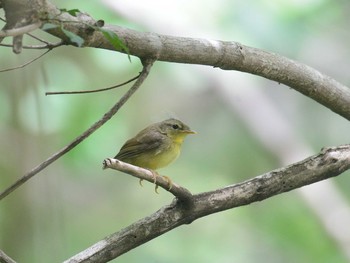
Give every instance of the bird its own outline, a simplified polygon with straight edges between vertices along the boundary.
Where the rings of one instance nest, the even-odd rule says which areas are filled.
[[[186,136],[190,134],[196,134],[196,132],[192,130],[180,120],[173,118],[172,118],[149,125],[138,133],[132,138],[126,141],[114,158],[127,163],[147,169],[151,171],[155,179],[154,183],[156,183],[156,170],[168,165],[177,159],[180,154],[182,145]],[[171,189],[172,183],[171,179],[167,176],[163,176],[169,182],[169,189]],[[156,193],[157,191],[157,184],[156,186]],[[139,183],[141,184],[142,178]]]

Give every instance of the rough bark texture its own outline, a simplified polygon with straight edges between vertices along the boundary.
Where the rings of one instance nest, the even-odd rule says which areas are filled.
[[[213,191],[190,196],[191,202],[184,203],[177,199],[171,204],[162,208],[155,213],[106,238],[65,262],[106,262],[150,240],[183,224],[188,224],[201,217],[221,211],[248,204],[322,180],[338,175],[350,168],[350,144],[338,147],[325,149],[319,154],[284,168],[278,169],[244,182]],[[161,61],[207,65],[227,70],[237,70],[254,74],[285,84],[316,101],[350,121],[350,89],[312,68],[282,56],[243,45],[237,42],[232,42],[179,37],[140,32],[116,26],[109,25],[103,27],[116,33],[129,49],[131,55],[144,59],[155,59]],[[84,47],[91,47],[109,49],[115,49],[99,30],[90,30],[97,25],[95,20],[86,14],[80,14],[76,17],[60,11],[52,4],[43,0],[14,1],[10,0],[1,0],[0,6],[6,7],[5,12],[13,3],[33,9],[42,23],[54,23],[62,25],[65,29],[74,33],[84,39]],[[65,34],[58,28],[48,32],[71,44]],[[10,23],[15,25],[20,22],[20,15],[11,17],[6,13]],[[58,158],[42,163],[45,167]],[[81,140],[77,140],[71,147],[75,147]],[[28,178],[45,168],[40,169],[35,173],[29,174]],[[62,151],[63,155],[67,151],[65,147]],[[22,13],[26,17],[26,10]]]
[[[295,164],[269,172],[244,182],[213,191],[194,195],[190,206],[184,204],[176,199],[173,203],[162,208],[153,214],[136,222],[128,227],[105,238],[84,251],[65,261],[66,263],[87,262],[107,262],[132,249],[150,240],[183,224],[189,224],[197,219],[210,214],[260,201],[278,194],[282,193],[338,175],[350,168],[350,145],[344,145],[342,146],[322,149],[320,153]]]
[[[309,97],[350,121],[350,89],[316,70],[303,64],[273,53],[250,47],[231,41],[208,40],[204,39],[179,37],[137,31],[113,25],[107,25],[102,28],[115,32],[128,48],[131,55],[141,58],[149,58],[161,61],[207,65],[227,70],[237,70],[257,75],[286,85]],[[91,30],[91,26],[97,26],[97,21],[87,14],[82,13],[75,17],[59,10],[49,2],[40,5],[42,0],[29,0],[37,6],[40,14],[48,14],[41,20],[52,23],[63,24],[64,28],[84,38],[84,47],[91,47],[114,50],[114,48],[99,30]],[[49,33],[69,42],[66,35],[59,28],[50,30]]]

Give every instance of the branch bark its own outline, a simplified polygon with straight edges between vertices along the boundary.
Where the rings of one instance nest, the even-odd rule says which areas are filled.
[[[185,224],[190,224],[195,220],[202,217],[225,210],[230,209],[266,199],[275,195],[290,191],[340,174],[350,168],[350,145],[343,145],[341,146],[322,149],[320,153],[304,160],[282,168],[274,170],[241,183],[225,187],[214,191],[197,194],[192,197],[193,205],[189,207],[184,205],[181,201],[175,199],[172,204],[165,206],[153,214],[140,220],[120,231],[110,235],[92,246],[69,259],[64,262],[69,263],[75,263],[82,262],[86,263],[107,262],[146,242],[179,226]]]
[[[15,261],[7,255],[1,250],[0,251],[0,263],[16,263],[16,261]]]
[[[157,58],[157,60],[171,62],[206,65],[220,68],[224,70],[236,70],[253,74],[284,84],[292,88],[314,100],[347,119],[350,120],[350,89],[331,78],[310,67],[298,62],[276,54],[240,44],[240,43],[232,41],[206,40],[208,39],[179,37],[149,33],[140,32],[114,25],[106,25],[104,28],[115,32],[118,36],[126,45],[129,48],[130,54],[142,58]],[[81,14],[77,17],[73,17],[66,13],[59,14],[58,10],[52,4],[46,3],[48,14],[56,15],[57,20],[61,21],[66,29],[80,36],[85,40],[84,46],[98,48],[114,50],[114,48],[101,32],[97,31],[91,31],[91,28],[85,25],[96,25],[96,21],[87,14]],[[48,32],[62,39],[66,38],[61,30],[52,29]]]
[[[183,224],[188,224],[201,217],[221,211],[248,204],[322,180],[338,175],[350,168],[350,145],[345,145],[322,150],[320,154],[283,168],[275,170],[241,183],[213,191],[190,196],[191,206],[186,205],[181,199],[177,199],[171,204],[164,207],[152,215],[141,220],[118,232],[111,235],[65,262],[106,262],[162,234]],[[169,36],[151,33],[145,33],[116,26],[110,25],[104,28],[114,31],[127,46],[131,54],[140,58],[156,59],[162,61],[207,65],[227,70],[236,70],[261,76],[284,84],[315,100],[350,121],[350,89],[327,76],[312,68],[282,56],[233,42]],[[62,23],[65,29],[81,36],[84,40],[84,46],[115,50],[110,42],[98,31],[92,31],[88,25],[96,25],[96,21],[87,14],[80,14],[77,18],[61,12],[48,1],[37,9],[38,13],[54,18],[56,23]],[[0,194],[0,199],[5,196],[74,147],[109,119],[120,108],[136,89],[131,89],[125,97],[88,130],[67,146],[28,173],[6,191]],[[51,29],[50,33],[62,39],[66,39],[61,30]],[[39,0],[28,0],[32,2],[39,2]]]
[[[282,56],[269,52],[243,45],[238,42],[179,37],[141,32],[114,25],[107,25],[103,28],[113,31],[127,46],[131,54],[140,58],[156,58],[161,61],[194,64],[207,65],[227,70],[236,70],[253,74],[284,84],[313,99],[346,119],[350,120],[350,89],[331,78],[310,67]],[[44,13],[56,19],[51,23],[62,23],[65,29],[84,38],[84,47],[90,47],[114,50],[110,42],[98,31],[92,31],[88,25],[95,26],[98,22],[87,14],[82,13],[75,17],[61,11],[48,1],[40,3],[44,0],[29,0],[39,6],[38,13]],[[50,29],[49,33],[64,40],[68,37],[59,29]]]
[[[149,170],[136,166],[126,163],[116,159],[108,158],[103,161],[103,169],[110,168],[129,174],[138,178],[142,180],[146,180],[157,185],[155,189],[156,191],[158,186],[159,186],[171,193],[187,206],[191,206],[193,197],[189,190],[173,182],[170,182],[162,176],[156,175],[158,174],[153,173]]]
[[[43,6],[43,0],[37,0],[34,4],[29,1],[15,0],[2,0],[1,5],[4,9],[6,18],[6,25],[0,31],[0,43],[4,37],[11,36],[13,37],[13,52],[17,54],[21,53],[22,47],[22,43],[23,35],[32,31],[40,27],[41,23],[38,16],[37,10],[36,6]]]

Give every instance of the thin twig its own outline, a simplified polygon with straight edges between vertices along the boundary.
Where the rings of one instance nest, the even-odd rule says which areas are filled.
[[[155,60],[153,59],[143,60],[143,69],[138,79],[132,86],[120,99],[108,112],[104,114],[102,118],[96,122],[88,129],[66,146],[54,154],[46,160],[21,177],[14,183],[9,187],[0,193],[0,200],[1,200],[27,181],[35,175],[41,171],[68,152],[84,140],[104,124],[113,116],[138,89],[146,79]]]
[[[36,29],[37,29],[41,26],[41,22],[36,22],[38,23],[35,23],[27,25],[24,26],[11,29],[4,30],[0,30],[0,37],[16,36],[25,34],[35,30]]]
[[[37,57],[19,66],[18,66],[11,68],[0,70],[0,74],[2,72],[5,72],[18,69],[22,68],[30,64],[39,59],[45,55],[52,50],[50,49],[46,51]]]
[[[93,93],[105,91],[120,87],[125,85],[137,79],[140,75],[140,74],[123,83],[106,88],[99,89],[95,90],[79,91],[71,91],[53,92],[46,92],[45,95],[54,95],[71,94],[80,94]]]
[[[38,37],[30,33],[27,33],[27,35],[34,39],[47,45],[51,45],[50,44],[49,42]]]
[[[56,44],[51,43],[34,35],[31,33],[26,33],[27,35],[36,40],[45,44],[47,45],[42,45],[22,46],[22,48],[29,49],[44,49],[48,48],[51,49],[57,46],[58,46],[62,45],[62,41]],[[0,46],[10,47],[14,47],[13,46],[12,44],[0,44]],[[6,22],[6,20],[0,17],[0,20],[4,22]]]
[[[123,162],[119,160],[111,158],[108,158],[103,161],[103,169],[109,168],[113,169],[129,174],[138,178],[142,180],[146,180],[157,185],[168,191],[184,203],[190,204],[192,201],[192,196],[191,192],[187,189],[173,182],[172,181],[169,187],[169,181],[162,176],[156,175],[158,174],[153,173],[149,170]]]
[[[63,41],[59,41],[61,42],[53,43],[48,43],[45,45],[23,45],[22,48],[25,49],[38,49],[36,50],[45,49],[52,49],[66,44],[63,44]],[[1,43],[0,46],[7,47],[13,47],[13,44],[7,44]]]
[[[3,263],[16,263],[14,260],[7,255],[1,250],[0,251],[0,262]]]

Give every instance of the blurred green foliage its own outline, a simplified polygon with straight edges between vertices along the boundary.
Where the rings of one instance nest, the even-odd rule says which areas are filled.
[[[244,119],[228,105],[218,93],[221,83],[229,83],[236,92],[234,99],[237,104],[247,104],[245,94],[258,90],[270,98],[280,113],[291,125],[302,141],[317,153],[320,147],[348,143],[350,126],[347,121],[307,98],[281,85],[250,75],[237,72],[227,72],[202,66],[176,64],[157,62],[144,85],[109,122],[81,144],[2,201],[0,205],[0,248],[19,262],[60,262],[81,251],[104,237],[125,227],[171,202],[172,196],[163,191],[156,195],[151,184],[145,183],[142,189],[138,184],[138,180],[116,171],[101,171],[102,159],[115,155],[125,140],[150,123],[173,116],[182,120],[199,133],[186,139],[181,157],[175,163],[160,171],[195,193],[211,190],[245,180],[281,166],[279,159],[265,147],[246,125]],[[281,54],[309,65],[349,86],[350,34],[348,30],[350,2],[344,1],[318,0],[298,1],[195,1],[182,3],[181,7],[169,3],[169,9],[160,9],[164,3],[153,1],[152,14],[142,10],[152,4],[147,1],[119,2],[120,10],[111,8],[107,1],[72,1],[56,0],[54,4],[67,9],[77,8],[109,23],[145,31],[235,41]],[[60,47],[25,68],[1,74],[0,91],[0,150],[0,191],[71,141],[98,119],[120,98],[127,87],[94,95],[45,96],[45,91],[82,90],[107,87],[126,81],[136,75],[142,68],[137,58],[131,56],[131,64],[126,55],[104,50],[68,47]],[[332,262],[343,263],[347,262],[343,253],[302,198],[294,191],[259,203],[209,216],[174,230],[120,257],[116,262],[291,262]],[[0,47],[0,69],[7,68],[22,64],[38,55],[43,51],[25,50],[18,56],[13,54],[9,48]],[[350,179],[348,174],[332,179],[349,202]],[[274,125],[274,120],[260,115],[259,109],[253,109],[257,119],[266,118],[266,125]],[[39,31],[40,36],[53,42],[58,40]],[[25,44],[34,43],[32,39],[25,37]]]

